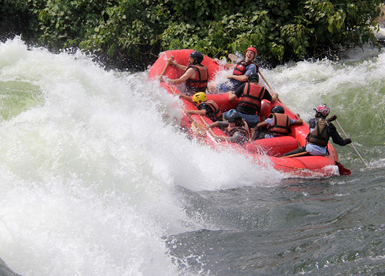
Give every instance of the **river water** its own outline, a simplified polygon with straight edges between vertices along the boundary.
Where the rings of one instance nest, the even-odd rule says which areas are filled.
[[[218,152],[189,139],[178,129],[179,109],[174,107],[181,103],[159,87],[159,83],[147,81],[148,72],[135,73],[107,71],[82,54],[53,54],[42,48],[29,49],[18,37],[0,44],[0,252],[2,275],[15,275],[9,269],[20,275],[119,275],[168,276],[225,275],[358,275],[379,275],[385,273],[385,220],[384,216],[385,176],[384,102],[385,98],[385,53],[368,48],[351,51],[339,62],[324,60],[293,63],[262,72],[283,102],[307,121],[314,115],[313,108],[319,104],[327,103],[368,165],[364,164],[352,148],[335,145],[343,165],[352,171],[352,175],[327,178],[291,179],[277,171],[260,167],[246,158],[229,151]]]

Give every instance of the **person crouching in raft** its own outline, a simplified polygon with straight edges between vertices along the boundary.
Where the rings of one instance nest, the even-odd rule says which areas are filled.
[[[217,103],[212,100],[207,100],[207,95],[203,92],[198,92],[192,97],[184,95],[179,95],[180,97],[193,103],[197,106],[198,110],[185,110],[186,114],[197,114],[202,116],[206,116],[212,120],[214,122],[223,120],[222,119],[222,113]]]
[[[284,107],[277,105],[272,108],[270,112],[269,118],[262,122],[258,123],[255,131],[253,136],[253,140],[285,136],[290,135],[291,131],[290,125],[301,125],[303,122],[299,114],[296,114],[298,118],[297,120],[291,119],[288,115],[284,114],[285,112]]]
[[[218,136],[213,133],[212,134],[216,139],[224,141],[228,141],[232,143],[236,143],[241,145],[249,141],[249,129],[246,122],[238,112],[234,112],[228,116],[227,121],[218,121],[208,125],[208,128],[218,127],[224,130],[229,137]]]
[[[301,153],[305,153],[305,155],[321,156],[325,156],[328,154],[327,147],[328,142],[330,137],[332,137],[333,142],[341,146],[344,146],[351,143],[352,141],[350,138],[344,139],[340,136],[336,128],[330,121],[336,120],[337,117],[335,115],[326,121],[326,117],[329,115],[330,111],[329,107],[325,104],[317,106],[314,110],[316,111],[315,118],[309,119],[309,124],[310,132],[307,137],[307,144],[303,147],[289,152],[284,154],[283,157],[288,156],[295,154]]]
[[[245,58],[234,65],[227,64],[225,67],[228,69],[233,69],[232,74],[227,76],[230,82],[227,82],[215,85],[216,84],[211,84],[208,89],[213,93],[227,93],[231,91],[236,91],[238,88],[240,86],[248,81],[248,77],[252,74],[258,74],[259,70],[259,66],[252,61],[257,57],[257,51],[254,47],[250,46],[250,47],[246,49]],[[219,63],[219,59],[214,59],[214,62]]]

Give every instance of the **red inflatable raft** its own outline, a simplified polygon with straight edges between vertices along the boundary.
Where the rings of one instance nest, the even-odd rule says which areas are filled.
[[[218,149],[223,149],[223,147],[230,147],[240,153],[248,156],[254,161],[262,166],[268,166],[285,173],[289,177],[326,177],[339,174],[341,167],[338,162],[338,155],[333,147],[329,142],[328,147],[329,155],[324,157],[316,156],[304,156],[282,157],[283,154],[302,146],[306,145],[306,137],[309,132],[309,126],[305,122],[301,125],[292,126],[290,136],[280,137],[250,141],[242,146],[233,143],[217,141],[212,132],[219,136],[227,136],[220,128],[215,128],[209,131],[205,128],[206,124],[213,123],[208,117],[196,115],[187,116],[183,112],[183,117],[180,123],[183,128],[188,129],[189,134],[197,139],[201,142]],[[167,66],[167,60],[171,55],[178,64],[188,65],[189,56],[192,50],[176,50],[163,52],[155,63],[150,67],[148,76],[149,80],[156,80],[162,73],[167,78],[174,79],[178,78],[185,72],[174,66]],[[237,101],[231,102],[228,99],[228,93],[223,94],[207,94],[207,98],[216,102],[219,106],[222,112],[232,109],[236,109]],[[286,106],[278,101],[273,104],[265,100],[262,103],[261,113],[260,116],[268,116],[271,108],[276,105],[282,105],[285,109],[285,114],[289,115],[291,118],[296,119],[296,115]],[[202,64],[208,67],[211,82],[213,80],[217,72],[225,69],[205,55]],[[160,85],[173,95],[181,94],[177,86],[169,84],[166,82],[160,82]],[[185,108],[191,110],[196,108],[193,104],[183,99],[182,98]]]

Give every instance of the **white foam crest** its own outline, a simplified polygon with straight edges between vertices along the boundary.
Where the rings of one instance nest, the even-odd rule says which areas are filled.
[[[74,178],[63,179],[59,178],[51,178],[51,182],[42,185],[37,183],[15,183],[12,189],[2,190],[2,207],[0,211],[0,224],[1,246],[0,253],[8,265],[17,272],[26,275],[161,275],[176,275],[176,271],[168,259],[164,242],[160,238],[164,231],[140,214],[134,206],[127,204],[129,197],[111,192],[101,194],[95,191],[94,187],[86,187],[81,180]]]
[[[314,115],[313,108],[319,104],[325,103],[329,105],[335,112],[349,108],[368,108],[367,105],[377,105],[378,99],[380,104],[385,100],[382,95],[383,80],[385,76],[384,70],[384,65],[385,53],[383,52],[378,55],[367,59],[352,63],[343,61],[333,62],[327,59],[313,62],[309,61],[304,61],[293,64],[288,64],[284,66],[280,66],[273,70],[261,70],[267,80],[274,90],[279,93],[281,100],[291,108],[294,112],[299,113],[306,119],[310,118]],[[378,95],[377,102],[367,98],[369,95]]]
[[[22,59],[26,57],[28,53],[27,47],[21,42],[20,37],[16,37],[16,38],[12,40],[8,39],[5,43],[0,43],[0,68],[13,64]]]
[[[143,146],[143,124],[146,119],[141,117],[128,85],[124,80],[116,77],[113,72],[106,72],[83,56],[53,55],[41,49],[33,49],[25,54],[24,58],[9,63],[0,73],[0,81],[11,80],[34,83],[43,95],[40,105],[22,112],[13,118],[0,124],[0,156],[2,206],[0,234],[3,238],[0,253],[3,259],[17,272],[30,275],[156,275],[175,275],[174,267],[169,258],[162,238],[173,225],[172,221],[162,221],[162,212],[168,216],[176,215],[174,221],[185,216],[170,194],[172,183],[163,182],[153,173],[148,161],[148,153]],[[147,119],[161,121],[159,114],[154,112]],[[13,41],[23,52],[26,47],[21,41]],[[159,200],[165,201],[164,208],[155,207]],[[169,127],[169,134],[174,131]]]
[[[25,109],[8,120],[0,122],[0,157],[1,183],[0,193],[4,199],[4,208],[0,216],[0,235],[5,237],[0,246],[0,257],[20,274],[37,275],[174,275],[174,267],[169,259],[161,236],[199,228],[184,212],[176,196],[175,187],[179,185],[196,190],[209,190],[239,187],[246,185],[263,185],[280,179],[280,173],[260,167],[238,154],[227,151],[218,152],[189,140],[178,128],[181,111],[175,107],[181,102],[159,87],[159,82],[147,82],[147,72],[135,74],[107,72],[81,54],[72,55],[64,54],[54,55],[43,49],[28,49],[18,38],[0,45],[0,50],[6,54],[16,51],[6,65],[0,68],[0,82],[30,83],[41,94],[35,107]],[[18,52],[22,58],[16,58]]]

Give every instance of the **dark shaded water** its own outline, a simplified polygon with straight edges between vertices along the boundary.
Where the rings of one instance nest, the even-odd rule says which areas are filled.
[[[205,275],[296,275],[300,274],[323,275],[382,275],[385,271],[385,201],[385,169],[365,170],[358,175],[339,177],[321,180],[283,181],[276,187],[250,187],[221,191],[195,193],[180,188],[186,210],[191,216],[200,217],[207,223],[217,226],[217,230],[202,230],[178,234],[168,237],[168,244],[172,255],[177,256],[181,269]]]

